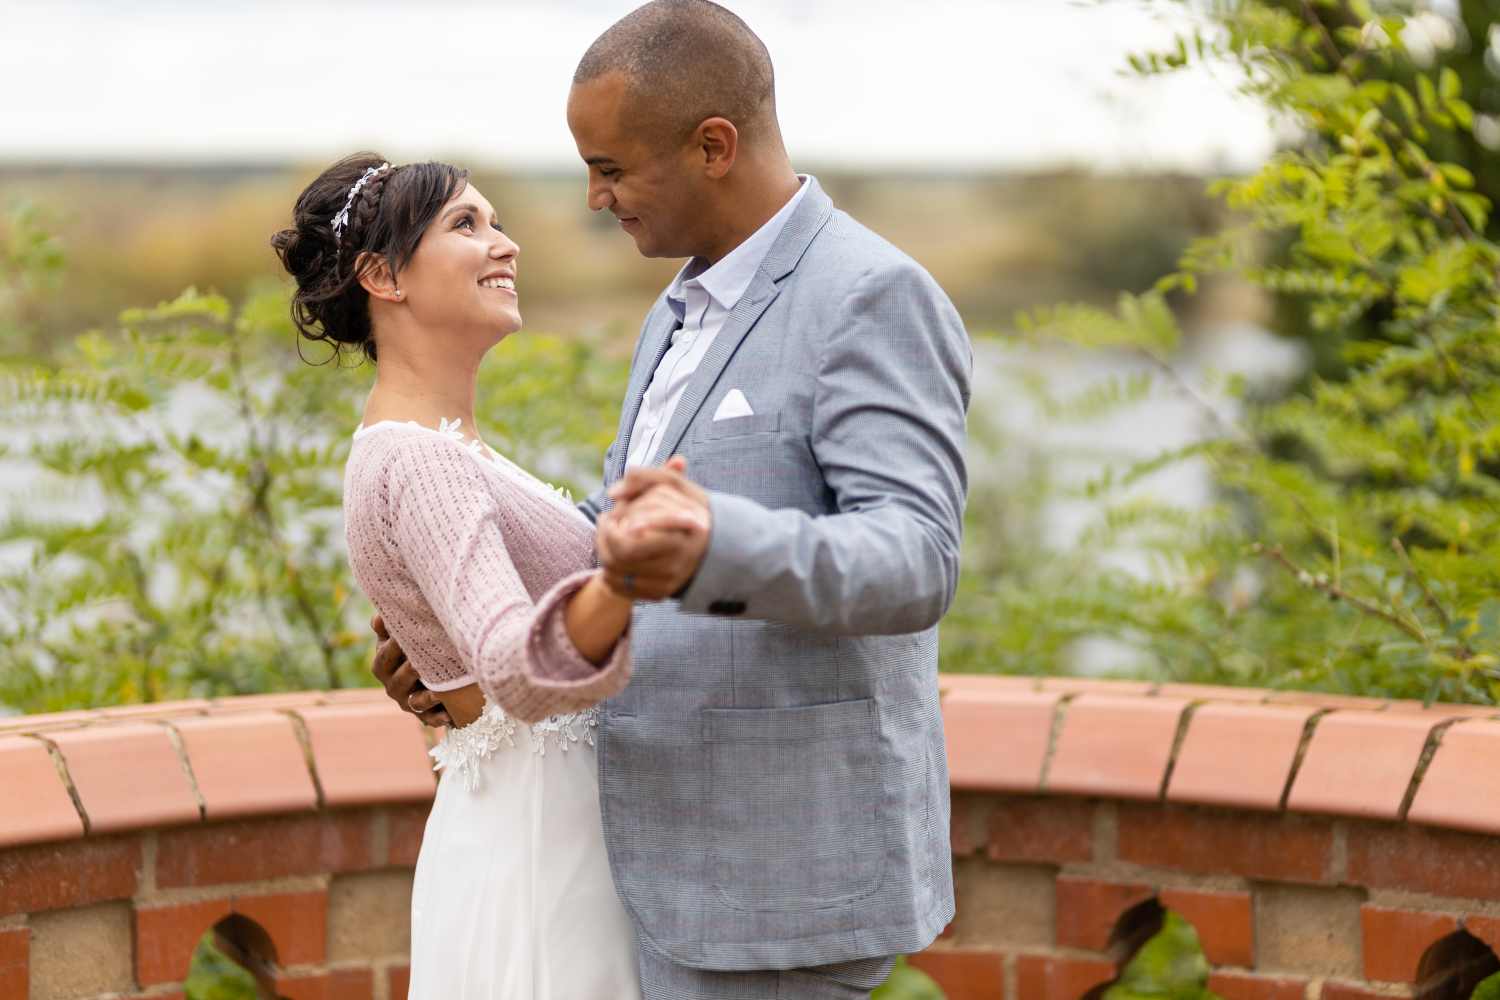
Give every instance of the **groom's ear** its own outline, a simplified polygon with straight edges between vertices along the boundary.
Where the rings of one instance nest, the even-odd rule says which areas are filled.
[[[738,153],[738,130],[732,122],[722,117],[711,117],[701,122],[695,133],[695,142],[704,157],[705,173],[712,179],[722,179],[732,169]]]
[[[356,258],[355,267],[361,285],[371,297],[391,301],[399,301],[395,276],[385,255],[364,251]]]

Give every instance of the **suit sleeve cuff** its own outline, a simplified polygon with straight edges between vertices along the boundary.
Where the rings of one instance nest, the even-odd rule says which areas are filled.
[[[746,568],[751,565],[756,550],[765,545],[768,511],[752,500],[728,494],[709,493],[711,529],[708,547],[700,567],[681,597],[681,608],[688,613],[737,615],[746,613],[753,596]]]

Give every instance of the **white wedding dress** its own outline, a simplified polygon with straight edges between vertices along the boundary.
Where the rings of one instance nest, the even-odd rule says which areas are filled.
[[[431,752],[442,775],[424,835],[413,888],[410,1000],[639,1000],[634,932],[615,891],[603,842],[594,747],[595,710],[549,719],[530,727],[510,718],[492,703],[472,725],[451,731]]]

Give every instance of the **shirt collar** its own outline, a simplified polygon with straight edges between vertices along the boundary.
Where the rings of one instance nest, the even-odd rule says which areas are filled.
[[[807,175],[798,175],[800,185],[798,190],[780,210],[748,238],[728,254],[710,267],[702,257],[695,257],[686,264],[670,284],[666,293],[670,304],[681,320],[686,302],[686,285],[694,281],[725,311],[732,310],[748,289],[765,258],[809,187]]]

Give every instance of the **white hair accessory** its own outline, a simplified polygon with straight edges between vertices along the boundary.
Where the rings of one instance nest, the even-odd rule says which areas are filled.
[[[352,186],[342,210],[333,217],[332,224],[333,234],[337,245],[341,241],[343,230],[348,224],[350,211],[355,200],[363,186],[373,177],[392,166],[388,163],[383,163],[378,166],[368,168],[357,182]]]

